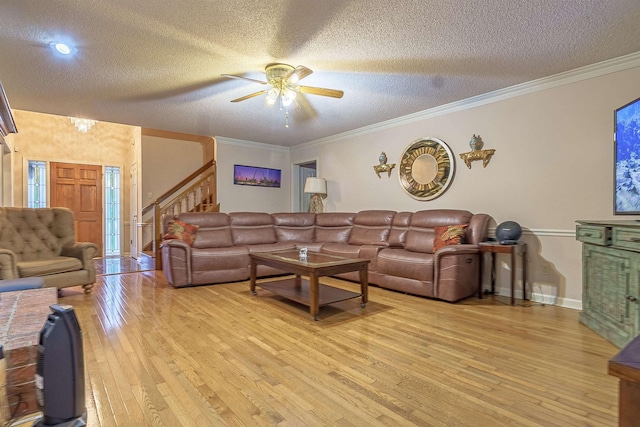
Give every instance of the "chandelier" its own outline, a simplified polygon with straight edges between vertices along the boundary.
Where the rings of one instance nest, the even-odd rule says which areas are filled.
[[[95,120],[81,118],[69,117],[70,121],[75,125],[79,132],[86,133],[98,122]]]

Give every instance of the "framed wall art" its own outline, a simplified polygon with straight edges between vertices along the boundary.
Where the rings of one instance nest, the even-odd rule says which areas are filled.
[[[239,185],[243,185],[265,187],[272,187],[281,188],[281,170],[268,168],[240,165],[234,165],[234,184]]]

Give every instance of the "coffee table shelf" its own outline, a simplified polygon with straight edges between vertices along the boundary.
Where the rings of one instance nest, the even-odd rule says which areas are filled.
[[[300,285],[296,284],[296,278],[291,278],[275,281],[256,283],[261,288],[270,291],[278,295],[307,306],[310,306],[311,297],[309,280],[300,277]],[[350,299],[362,297],[362,294],[322,284],[319,284],[319,290],[318,305],[322,306]],[[365,303],[361,303],[361,306],[365,307]]]

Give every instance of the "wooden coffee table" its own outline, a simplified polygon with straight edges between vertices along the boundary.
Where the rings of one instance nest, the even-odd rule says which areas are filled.
[[[288,251],[250,254],[251,261],[250,268],[250,285],[252,294],[256,296],[256,284],[264,289],[299,303],[309,306],[310,313],[314,320],[318,320],[319,307],[341,301],[354,298],[361,297],[361,307],[365,307],[368,300],[368,268],[369,260],[361,259],[350,259],[308,251],[307,259],[301,259],[297,250]],[[352,271],[359,271],[360,283],[360,293],[353,292],[319,283],[319,277],[328,276]],[[279,280],[256,283],[256,273],[258,265],[264,265],[283,270],[295,274],[295,278],[290,278]],[[307,279],[300,276],[307,276]]]

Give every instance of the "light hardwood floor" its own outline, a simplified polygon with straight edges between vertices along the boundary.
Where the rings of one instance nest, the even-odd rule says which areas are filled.
[[[89,426],[321,426],[504,426],[617,426],[617,379],[606,374],[607,360],[619,350],[578,322],[578,311],[551,306],[509,306],[495,298],[471,299],[452,304],[370,287],[369,304],[363,310],[356,299],[321,308],[319,321],[313,322],[306,308],[258,289],[258,296],[251,296],[248,282],[175,289],[168,285],[160,271],[101,276],[91,294],[84,295],[79,288],[64,288],[60,302],[74,305],[84,336]],[[356,284],[327,278],[325,282],[355,290]]]

